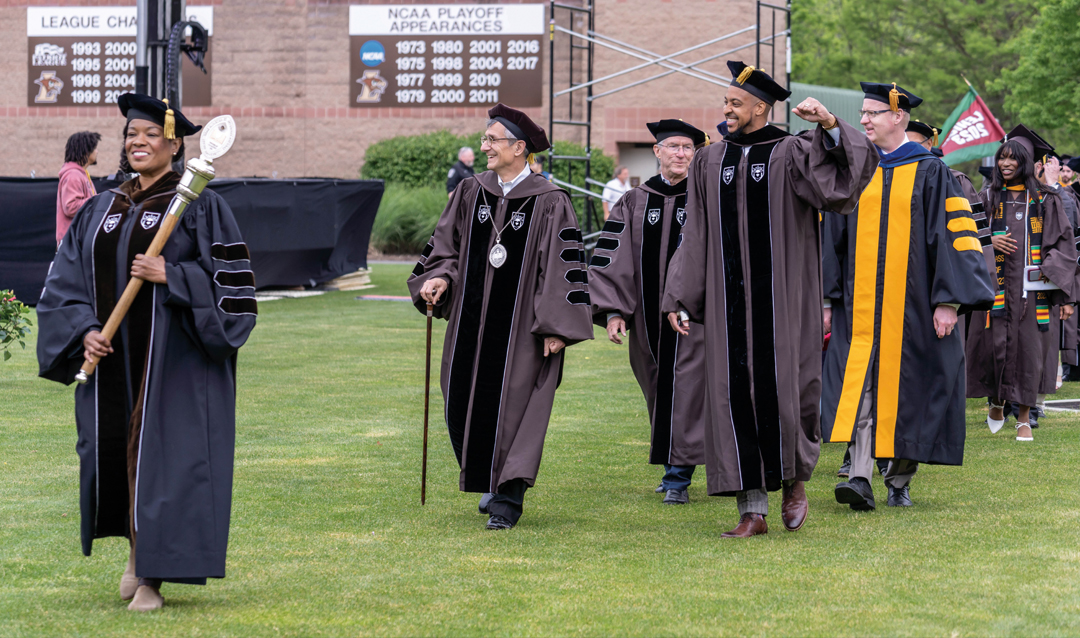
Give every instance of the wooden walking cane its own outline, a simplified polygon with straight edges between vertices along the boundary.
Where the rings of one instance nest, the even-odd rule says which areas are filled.
[[[426,485],[427,461],[429,410],[431,359],[432,321],[433,315],[433,304],[427,303],[427,310],[426,362],[425,385],[424,414],[423,445],[421,499],[422,506],[426,504]]]
[[[200,140],[201,157],[190,160],[156,234],[145,254],[150,258],[159,256],[181,216],[189,205],[200,196],[208,182],[215,178],[212,162],[227,152],[235,140],[236,126],[232,116],[224,115],[213,119],[204,127]],[[114,308],[101,332],[102,336],[111,342],[145,280],[133,277],[129,281],[120,299]],[[84,363],[75,378],[81,384],[85,384],[101,360],[92,354],[90,360]]]

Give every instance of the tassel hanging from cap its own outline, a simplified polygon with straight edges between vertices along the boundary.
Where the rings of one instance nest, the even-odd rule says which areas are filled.
[[[933,132],[932,147],[939,147],[939,130],[935,128],[932,128]]]
[[[702,147],[706,147],[710,145],[711,144],[711,140],[709,135],[707,134],[709,133],[705,133],[705,140],[703,144],[702,143]]]
[[[889,92],[889,98],[890,110],[894,112],[899,111],[899,104],[900,92],[897,90],[895,82],[892,82],[893,88]]]
[[[536,161],[535,155],[534,153],[530,153],[527,157],[527,162],[530,166],[531,165]]]
[[[167,108],[164,120],[164,137],[167,139],[176,139],[175,126],[175,116],[174,111],[170,108],[168,99],[164,99],[163,101]]]
[[[752,74],[755,69],[752,65],[746,65],[744,69],[740,73],[736,79],[736,82],[740,84],[745,84],[750,78]]]

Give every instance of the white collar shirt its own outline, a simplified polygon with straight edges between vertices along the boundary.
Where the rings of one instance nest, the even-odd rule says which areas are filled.
[[[528,177],[531,172],[531,169],[527,163],[522,172],[510,182],[504,182],[500,177],[498,181],[503,193],[504,197],[508,195],[509,192]]]

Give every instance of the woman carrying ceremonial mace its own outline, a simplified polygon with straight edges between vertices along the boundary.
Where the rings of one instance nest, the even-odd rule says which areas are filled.
[[[75,393],[80,479],[82,552],[89,556],[94,539],[118,535],[130,539],[129,559],[120,581],[120,595],[136,612],[157,609],[165,603],[160,591],[163,582],[205,584],[207,578],[223,578],[230,517],[235,430],[235,377],[237,352],[254,326],[257,312],[249,253],[229,207],[219,195],[202,189],[214,175],[211,163],[232,145],[236,126],[228,115],[210,121],[200,140],[202,156],[190,161],[183,177],[171,169],[174,156],[183,157],[185,137],[201,130],[165,101],[143,95],[125,94],[117,100],[125,118],[124,152],[137,177],[86,202],[60,244],[38,306],[40,376],[66,384],[79,380]]]

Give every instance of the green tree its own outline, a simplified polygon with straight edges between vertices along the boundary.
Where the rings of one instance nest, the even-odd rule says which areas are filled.
[[[1004,70],[1000,78],[991,84],[996,91],[1007,92],[1004,107],[1022,123],[1049,131],[1050,139],[1062,150],[1072,150],[1075,155],[1080,149],[1080,116],[1077,111],[1080,106],[1080,0],[1055,0],[1045,2],[1034,24],[1008,46],[1009,54],[1019,60],[1015,68]]]
[[[793,80],[821,85],[857,89],[859,81],[896,82],[927,101],[915,114],[920,120],[940,126],[967,90],[961,75],[965,74],[997,117],[1005,119],[1003,105],[1010,89],[995,82],[1004,72],[1017,66],[1017,53],[1012,44],[1037,17],[1038,0],[808,0],[794,0],[792,18]]]

